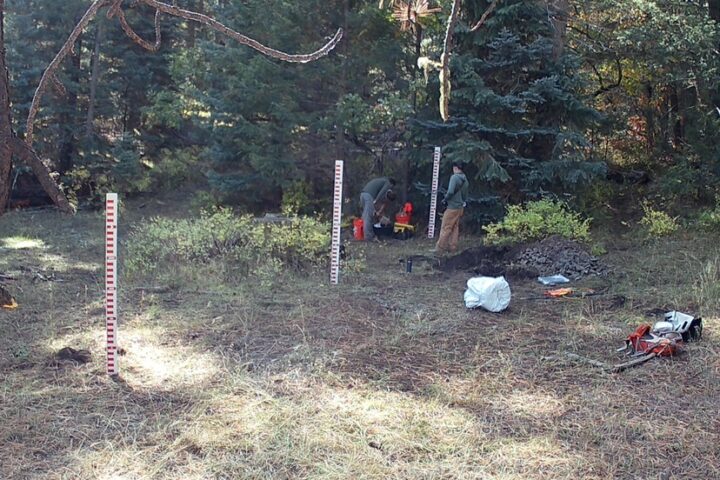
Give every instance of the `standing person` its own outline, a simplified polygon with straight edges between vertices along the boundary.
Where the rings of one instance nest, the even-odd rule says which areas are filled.
[[[379,177],[368,182],[363,189],[360,198],[362,209],[364,241],[371,241],[374,237],[373,224],[378,208],[382,207],[385,201],[395,196],[391,189],[396,185],[395,179],[384,177]]]
[[[469,185],[466,177],[463,171],[464,165],[459,162],[453,162],[453,174],[450,179],[447,191],[442,202],[447,207],[443,216],[442,221],[440,234],[434,251],[441,253],[446,251],[455,252],[457,248],[459,233],[459,223],[464,211],[468,197]]]

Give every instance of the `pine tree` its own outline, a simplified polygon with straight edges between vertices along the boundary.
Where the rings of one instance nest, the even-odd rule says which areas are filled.
[[[14,116],[21,119],[27,117],[32,96],[45,68],[62,45],[87,8],[87,2],[76,0],[65,1],[62,8],[56,8],[57,3],[46,0],[7,0],[7,10],[10,21],[7,34],[8,44],[8,57],[14,100]],[[74,51],[64,63],[59,78],[65,88],[64,92],[54,92],[52,103],[43,111],[45,126],[41,143],[35,147],[40,156],[54,158],[59,172],[70,171],[78,154],[77,126],[81,119],[82,67],[87,51],[84,47],[84,36],[75,45]]]
[[[175,54],[172,68],[173,80],[180,95],[158,94],[150,113],[161,125],[187,129],[188,120],[205,132],[199,139],[205,143],[202,157],[208,164],[207,177],[214,192],[226,202],[242,204],[250,209],[279,207],[284,191],[298,188],[297,183],[309,185],[312,197],[330,198],[332,163],[337,157],[347,160],[348,168],[354,171],[375,150],[374,135],[382,130],[373,125],[370,131],[354,129],[353,117],[358,113],[376,112],[381,111],[378,102],[394,97],[390,92],[397,91],[404,80],[402,70],[406,55],[395,39],[396,31],[388,15],[371,2],[354,2],[346,15],[345,0],[299,2],[283,0],[250,0],[241,5],[229,3],[225,6],[206,4],[206,8],[229,25],[286,51],[306,50],[322,42],[317,32],[327,32],[341,25],[348,31],[332,58],[309,64],[289,66],[258,56],[246,48],[197,31],[194,47]],[[364,180],[368,173],[364,171],[357,175]]]
[[[584,134],[589,126],[600,120],[600,116],[580,97],[582,79],[575,75],[579,62],[562,46],[563,38],[555,33],[544,2],[511,1],[500,2],[492,16],[474,33],[468,29],[490,6],[490,0],[465,1],[454,37],[455,45],[450,65],[451,76],[450,118],[447,123],[437,122],[437,79],[428,84],[431,99],[416,132],[419,141],[444,146],[446,162],[461,161],[468,163],[483,196],[501,198],[515,202],[551,191],[560,194],[580,188],[605,170],[603,164],[592,160],[588,154],[589,146]]]

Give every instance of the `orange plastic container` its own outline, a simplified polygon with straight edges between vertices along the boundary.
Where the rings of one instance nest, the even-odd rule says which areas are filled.
[[[353,220],[353,235],[355,239],[356,240],[360,240],[360,241],[364,240],[364,223],[362,219],[361,218],[357,218]]]
[[[406,224],[410,224],[410,219],[411,219],[410,215],[403,212],[396,214],[395,221],[396,219],[396,223]]]

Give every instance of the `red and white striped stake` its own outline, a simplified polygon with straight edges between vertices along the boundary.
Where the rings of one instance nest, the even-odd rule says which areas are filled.
[[[336,160],[335,165],[334,191],[333,215],[331,253],[331,265],[330,278],[331,284],[339,284],[340,247],[341,221],[342,209],[343,175],[343,166],[344,162],[341,160]]]
[[[118,198],[117,193],[107,193],[106,198],[105,247],[106,256],[105,261],[105,290],[107,346],[107,374],[113,376],[119,373],[117,354],[117,321],[118,317],[117,292],[117,232]]]
[[[433,175],[431,187],[431,198],[429,219],[428,228],[428,238],[434,238],[435,228],[435,224],[437,209],[437,198],[439,179],[439,174],[441,154],[441,148],[435,146],[433,160],[434,158],[433,167]]]

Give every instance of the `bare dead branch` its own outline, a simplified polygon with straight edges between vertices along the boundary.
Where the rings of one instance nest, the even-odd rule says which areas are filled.
[[[58,94],[63,97],[67,95],[67,91],[65,87],[62,83],[57,77],[55,74],[50,77],[50,81],[53,87]]]
[[[48,66],[42,76],[34,95],[26,123],[26,133],[25,140],[30,147],[32,145],[33,137],[34,122],[37,115],[41,99],[47,89],[48,83],[52,83],[58,69],[61,63],[71,51],[74,45],[84,29],[102,7],[110,3],[111,0],[95,0],[88,9],[74,29],[61,49]]]
[[[106,16],[108,20],[110,20],[116,16],[120,11],[122,3],[123,0],[110,0],[113,2],[112,3],[108,9]]]
[[[452,37],[458,20],[461,0],[454,0],[450,16],[448,20],[444,43],[443,52],[441,56],[441,65],[439,77],[440,81],[440,111],[442,119],[446,122],[449,118],[449,101],[451,88],[449,63],[452,46]]]
[[[161,36],[159,20],[160,18],[160,11],[156,9],[155,18],[155,33],[156,37],[154,45],[141,38],[132,28],[127,21],[127,20],[122,9],[118,8],[116,14],[123,30],[129,38],[142,47],[150,51],[154,52],[158,51],[161,44]]]
[[[470,30],[472,32],[476,31],[482,26],[489,16],[494,10],[499,2],[499,0],[493,0],[492,4],[488,8],[483,14],[479,20]]]
[[[342,28],[338,29],[333,38],[318,50],[309,54],[289,54],[266,46],[257,41],[231,29],[214,19],[199,13],[182,9],[177,6],[154,0],[138,0],[132,4],[145,4],[155,9],[156,13],[155,18],[156,40],[154,45],[144,40],[135,33],[127,22],[122,11],[122,0],[95,0],[88,9],[74,29],[61,49],[45,70],[35,92],[26,123],[26,131],[25,142],[32,147],[35,120],[38,112],[40,103],[49,83],[56,83],[53,79],[61,63],[72,50],[75,43],[82,32],[102,7],[109,6],[107,17],[111,19],[117,15],[126,34],[137,43],[151,51],[156,51],[159,47],[161,39],[159,25],[159,16],[161,12],[201,23],[210,27],[268,56],[292,63],[307,63],[318,59],[328,54],[341,40],[343,33]]]
[[[164,13],[194,21],[201,23],[230,37],[242,44],[250,47],[270,57],[293,63],[305,63],[314,61],[328,54],[338,43],[341,39],[343,34],[342,28],[338,29],[333,38],[315,52],[308,54],[289,54],[266,46],[257,41],[231,29],[214,19],[199,13],[182,9],[176,6],[167,4],[156,0],[140,0],[140,2]]]

